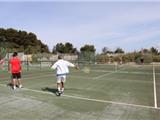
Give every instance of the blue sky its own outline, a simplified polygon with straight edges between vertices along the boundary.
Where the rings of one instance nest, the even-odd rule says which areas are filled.
[[[44,43],[48,45],[51,50],[55,44],[62,42],[63,43],[68,42],[72,43],[78,49],[86,44],[90,44],[96,47],[97,52],[101,52],[103,47],[107,47],[114,51],[118,46],[127,52],[136,50],[140,50],[142,48],[149,48],[153,46],[159,48],[160,48],[160,13],[159,15],[160,7],[160,2],[155,2],[159,0],[147,2],[150,0],[140,0],[143,2],[131,2],[116,0],[112,0],[115,2],[110,2],[103,0],[100,2],[94,2],[97,0],[88,0],[88,2],[80,2],[79,0],[75,0],[76,2],[64,0],[58,0],[62,2],[57,2],[56,0],[50,1],[35,0],[34,2],[28,1],[23,2],[11,0],[4,2],[0,0],[0,28],[14,28],[19,30],[23,30],[35,33],[40,40]]]

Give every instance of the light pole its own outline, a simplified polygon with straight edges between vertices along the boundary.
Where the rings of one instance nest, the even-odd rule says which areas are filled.
[[[4,36],[0,36],[0,46],[1,52],[0,50],[1,53],[0,54],[5,57],[4,55],[7,53],[5,53],[6,51],[6,38]]]
[[[2,70],[4,68],[5,60],[4,60],[6,57],[6,40],[5,36],[0,36],[0,58],[3,62],[2,61],[3,66],[2,64]]]

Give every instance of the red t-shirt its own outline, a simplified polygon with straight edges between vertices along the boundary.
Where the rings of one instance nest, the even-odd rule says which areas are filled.
[[[13,73],[17,73],[21,72],[21,62],[19,58],[18,57],[14,57],[10,59],[11,71]]]

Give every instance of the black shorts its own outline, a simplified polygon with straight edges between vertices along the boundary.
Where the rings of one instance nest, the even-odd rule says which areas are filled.
[[[21,79],[21,73],[12,73],[12,79]]]
[[[141,59],[141,63],[145,62],[144,61],[144,59]]]

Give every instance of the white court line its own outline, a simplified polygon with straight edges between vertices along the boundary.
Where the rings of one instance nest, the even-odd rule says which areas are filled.
[[[153,85],[154,89],[154,105],[156,109],[157,107],[157,96],[156,89],[156,85],[155,72],[155,68],[153,64],[153,83],[154,87]]]
[[[30,76],[23,77],[21,78],[25,80],[26,79],[41,78],[48,76],[56,76],[54,74],[50,73],[46,75],[44,75],[32,76],[34,77]],[[8,80],[6,79],[8,78],[4,79],[4,80]],[[9,77],[8,79],[10,79]]]
[[[151,72],[140,72],[126,71],[119,71],[116,73],[129,74],[143,74],[141,75],[146,74],[148,75],[149,74],[154,74]],[[99,72],[112,72],[114,71],[102,70],[92,70],[90,71]],[[159,74],[160,74],[160,73],[156,73]]]
[[[55,75],[51,73],[51,74],[44,75],[40,75],[31,77],[26,77],[22,78],[24,77],[21,78],[25,80],[26,79],[32,79],[39,78],[43,78],[47,76],[55,76]]]
[[[31,77],[23,77],[21,78],[22,80],[31,79],[43,78],[49,76],[53,76],[54,78],[55,75],[51,73],[46,75],[42,75]],[[11,78],[7,78],[9,79],[2,79],[5,81],[0,81],[0,84],[4,84],[9,82]]]
[[[93,79],[97,79],[102,78],[105,76],[111,75],[112,74],[117,73],[117,72],[122,70],[126,68],[124,68],[119,70],[118,70],[110,72],[111,73],[107,73],[93,78]]]
[[[141,105],[135,104],[124,103],[111,101],[104,100],[94,99],[83,97],[68,95],[62,95],[62,97],[64,97],[76,99],[89,101],[96,102],[104,103],[113,104],[125,106],[135,107],[142,108],[153,109],[160,110],[160,108],[157,107],[157,108],[150,106]],[[55,95],[53,93],[49,92],[47,92],[36,90],[26,88],[22,88],[22,90],[24,90],[40,93],[44,94]],[[6,85],[2,84],[0,84],[0,86],[6,87]]]
[[[93,79],[93,77],[88,77],[76,75],[70,75],[67,77],[71,78],[70,77],[78,78],[89,79]]]
[[[45,74],[47,73],[43,73],[45,72],[41,73],[40,71],[40,73],[36,73],[32,74],[33,73],[27,74],[23,74],[22,72],[22,76],[28,77],[31,76],[37,75],[41,74],[41,75]],[[10,77],[3,77],[3,79],[10,79]],[[8,76],[10,76],[12,75],[8,73]],[[47,74],[51,74],[50,72],[46,72],[48,73]]]
[[[108,73],[107,73],[93,78],[93,79],[97,79],[102,78],[105,76],[107,76],[116,72],[116,71]]]

